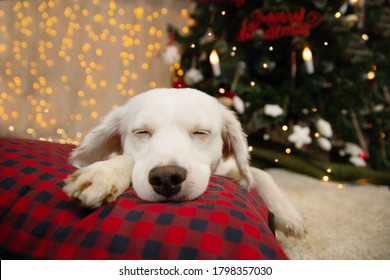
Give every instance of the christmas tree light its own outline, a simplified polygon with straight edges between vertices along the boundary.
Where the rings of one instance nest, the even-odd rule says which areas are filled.
[[[209,59],[212,67],[212,68],[214,76],[218,77],[219,76],[221,75],[221,70],[219,62],[220,62],[218,54],[215,49],[211,52]]]
[[[307,73],[309,74],[313,74],[314,72],[314,66],[313,62],[312,53],[310,49],[306,46],[303,51],[302,56],[305,63]]]

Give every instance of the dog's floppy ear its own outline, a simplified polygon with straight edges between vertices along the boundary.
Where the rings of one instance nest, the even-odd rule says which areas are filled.
[[[223,125],[222,129],[223,149],[223,156],[225,159],[231,156],[234,157],[241,176],[240,186],[247,188],[251,186],[253,181],[252,174],[250,170],[249,161],[250,157],[248,147],[246,135],[243,130],[241,125],[234,113],[225,107],[223,107],[222,114]]]
[[[70,158],[70,163],[74,166],[80,168],[104,159],[113,152],[122,153],[121,136],[121,121],[124,117],[124,111],[123,107],[118,107],[109,112],[101,121],[99,125],[92,129],[77,148],[72,151]]]

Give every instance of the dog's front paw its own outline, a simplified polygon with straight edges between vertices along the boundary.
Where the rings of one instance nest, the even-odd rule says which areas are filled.
[[[294,236],[300,238],[304,236],[305,232],[304,222],[303,218],[299,212],[291,205],[288,206],[284,205],[283,210],[278,210],[273,213],[275,217],[275,223],[276,229],[284,233],[285,236]]]
[[[75,173],[71,174],[65,181],[64,192],[72,199],[80,202],[81,206],[89,208],[96,208],[100,206],[104,203],[111,203],[129,187],[131,179],[131,167],[127,169],[122,166],[120,167],[110,163],[109,161],[98,161],[86,167],[78,169]]]

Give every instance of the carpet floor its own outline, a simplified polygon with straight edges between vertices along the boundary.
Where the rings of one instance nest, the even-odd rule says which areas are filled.
[[[307,234],[301,239],[286,237],[282,234],[276,235],[285,251],[291,259],[302,260],[378,260],[382,259],[390,260],[390,191],[388,187],[365,184],[343,183],[342,187],[338,182],[326,182],[282,169],[269,169],[268,171],[304,217]]]

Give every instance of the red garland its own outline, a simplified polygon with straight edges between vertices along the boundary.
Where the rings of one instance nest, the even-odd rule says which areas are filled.
[[[284,37],[302,36],[307,37],[309,36],[311,28],[318,26],[322,21],[322,16],[319,12],[313,11],[307,12],[303,7],[298,10],[293,12],[278,12],[265,14],[260,9],[256,9],[251,13],[250,18],[243,21],[241,29],[238,35],[238,40],[242,42],[249,40],[258,29],[263,30],[265,40],[275,40]]]

